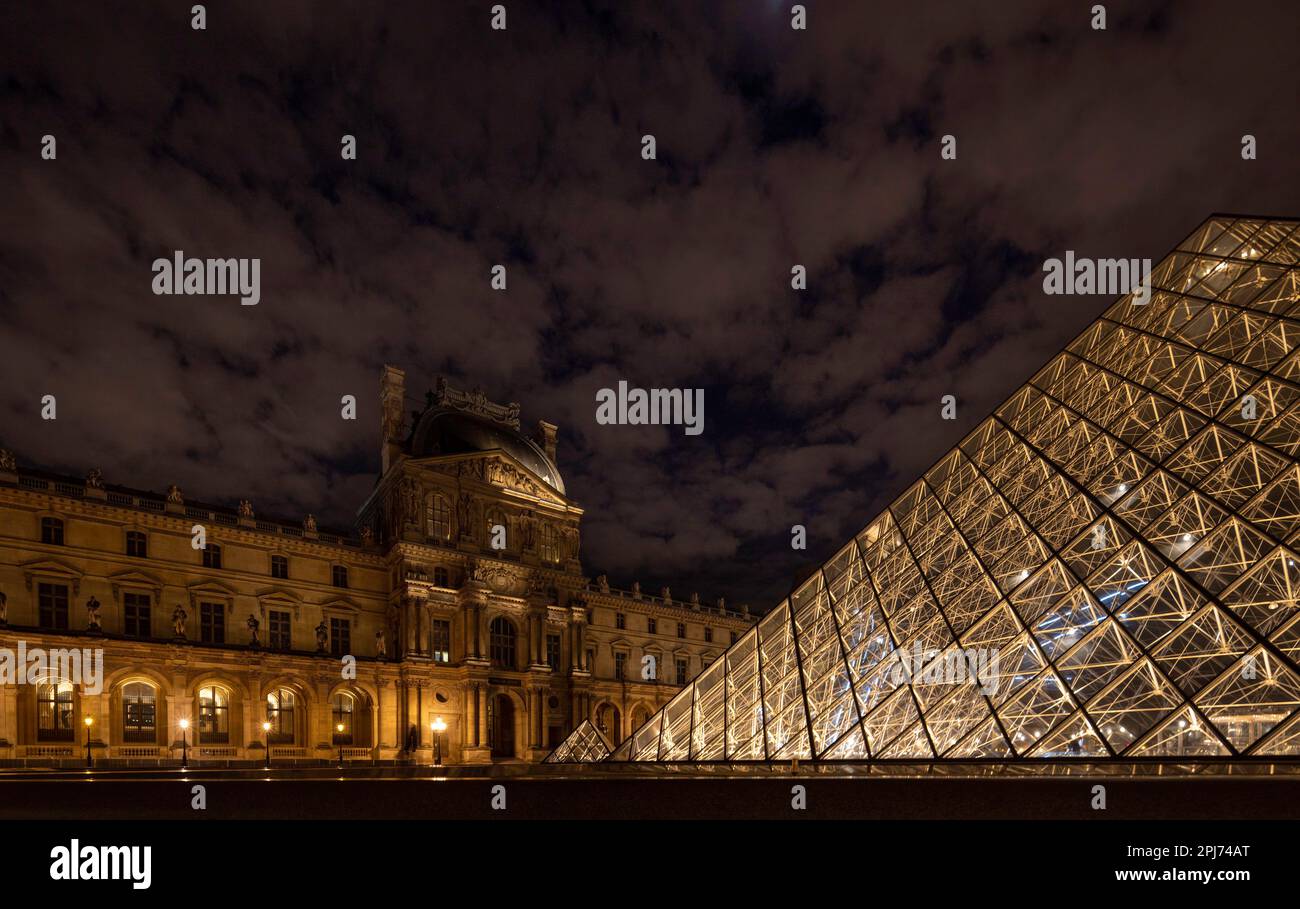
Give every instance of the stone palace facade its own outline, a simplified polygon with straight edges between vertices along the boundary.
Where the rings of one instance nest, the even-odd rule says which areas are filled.
[[[83,761],[88,751],[96,763],[173,762],[283,763],[320,761],[485,763],[540,760],[585,718],[617,745],[753,624],[746,610],[621,590],[583,576],[579,560],[581,508],[567,493],[556,463],[556,426],[540,421],[531,436],[519,431],[519,405],[502,406],[439,382],[420,409],[406,415],[403,371],[386,366],[381,379],[382,471],[351,532],[327,532],[309,514],[299,524],[259,518],[248,501],[230,510],[188,501],[174,485],[164,496],[109,484],[93,469],[83,481],[18,466],[12,453],[0,450],[0,671],[26,656],[14,679],[0,678],[0,764]],[[102,684],[35,663],[32,653],[72,649],[103,652]]]

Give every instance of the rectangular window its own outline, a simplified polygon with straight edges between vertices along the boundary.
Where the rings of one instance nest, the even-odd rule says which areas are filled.
[[[129,637],[148,638],[152,636],[151,621],[151,602],[149,594],[133,593],[123,593],[124,634]]]
[[[203,550],[202,563],[205,568],[222,569],[222,552],[220,546],[209,542]]]
[[[281,579],[288,579],[288,559],[284,556],[275,555],[271,557],[271,577]]]
[[[126,554],[131,557],[143,558],[147,558],[147,538],[145,533],[136,531],[128,531],[126,535]]]
[[[647,618],[647,629],[648,633],[653,635],[657,633],[657,623],[655,618]]]
[[[680,686],[686,685],[688,680],[688,664],[686,659],[676,659],[676,684]]]
[[[225,644],[225,605],[221,603],[215,603],[205,602],[200,604],[200,639],[202,643],[215,644]]]
[[[286,611],[270,610],[268,614],[268,641],[270,649],[287,651],[291,649],[291,614]]]
[[[64,541],[64,525],[62,520],[50,517],[41,518],[41,541],[43,544],[58,545],[63,545]]]
[[[451,637],[451,623],[446,620],[434,619],[431,623],[431,657],[435,662],[450,663]]]
[[[682,638],[686,638],[686,627],[684,623],[677,623],[677,637]]]
[[[334,587],[348,588],[348,570],[346,566],[336,565],[332,567],[332,583]]]
[[[38,589],[39,621],[41,627],[56,630],[68,630],[69,610],[68,587],[64,585],[44,583],[40,583]]]
[[[730,642],[732,645],[736,644],[739,639],[739,634],[733,630],[730,634]]]
[[[339,657],[351,654],[350,637],[350,620],[345,618],[330,618],[330,640],[331,654]]]
[[[713,628],[705,625],[704,632],[704,638],[705,642],[711,643],[713,640]]]
[[[554,634],[547,634],[546,639],[546,663],[552,670],[556,670],[560,669],[561,652],[561,636]]]
[[[616,629],[626,629],[626,617],[624,613],[618,612],[616,615]]]
[[[615,678],[622,679],[625,677],[625,673],[627,654],[619,652],[615,652],[614,656],[615,660]]]

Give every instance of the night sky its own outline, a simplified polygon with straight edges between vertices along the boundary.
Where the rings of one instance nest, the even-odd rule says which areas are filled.
[[[346,526],[373,486],[379,465],[378,375],[385,362],[405,368],[413,408],[439,374],[561,426],[559,461],[570,492],[585,509],[583,564],[616,584],[771,607],[807,567],[825,559],[1110,303],[1106,297],[1044,296],[1041,265],[1049,256],[1160,257],[1212,211],[1299,215],[1300,3],[1108,2],[1108,29],[1091,29],[1091,2],[808,3],[808,30],[791,30],[789,2],[507,2],[508,29],[492,31],[490,3],[209,2],[205,32],[190,28],[190,3],[9,3],[0,16],[0,325],[3,330],[0,439],[25,464],[81,475],[98,465],[110,483],[160,491],[177,482],[189,497],[228,505],[249,497],[260,514]],[[150,263],[179,249],[193,256],[261,258],[262,302],[243,308],[234,296],[154,296]],[[705,388],[705,431],[595,424],[595,391],[623,379],[635,386]],[[359,420],[340,420],[340,395],[359,397]],[[808,526],[808,551],[790,550],[790,525]],[[941,395],[959,398],[958,420],[940,420]],[[43,394],[57,395],[57,421],[39,419]],[[790,289],[791,265],[807,266],[808,290]],[[491,290],[489,270],[507,265],[508,291]],[[940,160],[942,135],[957,136],[958,160]],[[1258,161],[1241,160],[1244,133],[1258,137]],[[357,161],[341,160],[342,135],[357,136]],[[57,160],[41,160],[42,135],[57,137]],[[642,135],[656,136],[658,160],[641,159]]]

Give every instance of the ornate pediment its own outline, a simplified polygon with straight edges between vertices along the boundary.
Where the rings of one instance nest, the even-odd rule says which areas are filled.
[[[521,493],[556,504],[565,504],[564,499],[550,486],[505,452],[495,451],[490,453],[465,455],[455,460],[440,458],[417,459],[413,463],[422,469],[448,476],[480,482]]]
[[[484,460],[485,480],[490,484],[522,492],[537,497],[555,500],[554,494],[547,485],[536,479],[532,473],[511,460],[501,457],[493,457]]]
[[[121,589],[145,588],[153,592],[154,601],[161,600],[163,583],[162,579],[151,574],[134,569],[130,569],[108,576],[114,601],[121,603]]]
[[[81,581],[85,573],[71,565],[53,559],[38,559],[22,564],[22,568],[26,589],[31,590],[36,579],[40,579],[48,581],[62,581],[70,584],[74,597],[78,594]]]
[[[216,581],[207,580],[187,586],[187,591],[190,602],[191,610],[196,610],[201,599],[222,600],[227,604],[227,611],[233,613],[234,607],[234,601],[238,591],[234,588]]]

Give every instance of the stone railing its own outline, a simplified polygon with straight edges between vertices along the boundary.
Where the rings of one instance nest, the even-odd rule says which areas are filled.
[[[32,491],[45,492],[80,499],[87,499],[85,483],[45,479],[40,477],[20,476],[18,480],[19,488]],[[109,505],[161,513],[167,510],[165,499],[110,490],[103,494],[104,499]],[[239,517],[234,513],[187,505],[182,512],[186,518],[226,526],[242,526]],[[303,539],[304,533],[300,526],[258,519],[251,525],[261,532]],[[359,549],[364,547],[359,539],[344,535],[321,532],[316,538],[317,542]]]
[[[628,600],[713,615],[731,619],[750,620],[755,617],[740,610],[728,608],[720,609],[715,605],[707,604],[702,602],[697,604],[672,598],[668,599],[643,592],[638,593],[616,588],[601,588],[598,584],[590,583],[586,587],[587,591]]]

